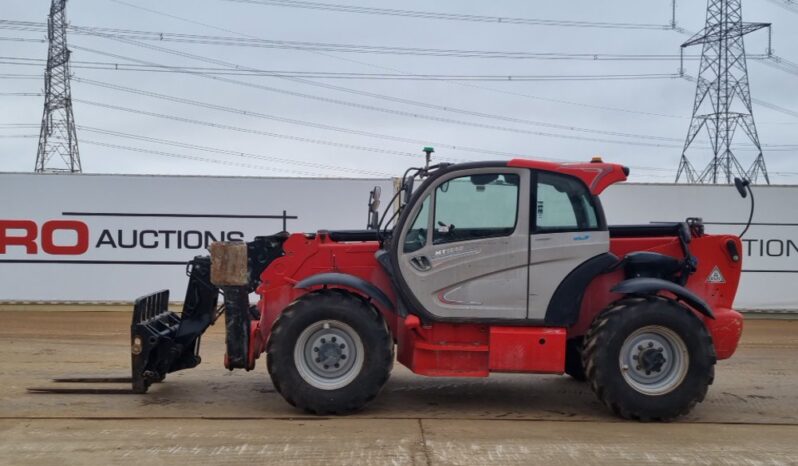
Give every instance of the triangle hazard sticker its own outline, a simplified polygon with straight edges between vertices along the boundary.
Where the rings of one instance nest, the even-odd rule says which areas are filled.
[[[707,278],[706,282],[709,283],[725,283],[725,279],[721,272],[720,271],[718,266],[715,266]]]

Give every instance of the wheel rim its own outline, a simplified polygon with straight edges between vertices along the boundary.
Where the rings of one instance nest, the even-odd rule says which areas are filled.
[[[680,336],[670,329],[662,326],[646,326],[637,330],[626,338],[620,352],[619,359],[620,370],[626,382],[635,390],[646,395],[663,395],[672,391],[680,385],[686,377],[689,366],[689,355],[686,345]]]
[[[308,326],[300,335],[296,342],[294,350],[294,359],[296,367],[301,377],[308,383],[314,387],[325,390],[334,390],[345,386],[352,382],[360,372],[363,365],[364,357],[363,343],[360,337],[354,329],[345,323],[335,320],[322,320]]]

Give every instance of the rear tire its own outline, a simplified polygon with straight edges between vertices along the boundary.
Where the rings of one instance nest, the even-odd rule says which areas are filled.
[[[597,317],[585,338],[583,361],[587,378],[598,398],[616,414],[627,419],[667,421],[690,412],[695,405],[703,400],[714,377],[715,352],[711,338],[702,322],[689,310],[674,301],[658,297],[645,298],[626,298],[615,303]]]
[[[306,294],[287,307],[273,325],[267,348],[267,367],[276,390],[292,405],[316,414],[345,414],[359,410],[375,397],[388,379],[393,363],[393,343],[388,329],[379,312],[360,296],[342,290],[327,289]]]
[[[566,343],[565,372],[567,374],[577,381],[582,382],[587,380],[582,359],[583,337],[578,337],[576,338],[568,339]]]

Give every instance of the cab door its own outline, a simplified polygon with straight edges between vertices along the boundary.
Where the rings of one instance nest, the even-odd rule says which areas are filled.
[[[562,281],[576,268],[589,259],[609,251],[609,234],[598,202],[580,179],[571,176],[548,172],[537,172],[535,176],[534,209],[530,239],[529,308],[528,319],[544,320],[552,296]]]
[[[436,318],[444,320],[471,319],[525,319],[527,314],[528,287],[530,170],[492,166],[488,168],[458,170],[441,176],[426,188],[410,212],[398,238],[397,262],[403,291],[412,296],[411,304]]]

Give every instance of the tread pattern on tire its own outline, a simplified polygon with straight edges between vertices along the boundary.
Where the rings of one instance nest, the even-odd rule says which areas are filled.
[[[329,288],[307,293],[288,305],[273,324],[266,350],[267,367],[276,391],[291,405],[317,415],[346,414],[357,411],[375,398],[390,376],[394,359],[394,344],[389,330],[379,311],[368,301],[360,295],[341,289]],[[334,317],[325,315],[330,309],[345,310],[349,317],[339,312],[340,319],[354,328],[366,331],[360,336],[365,346],[372,350],[366,350],[364,365],[356,379],[348,385],[339,389],[327,391],[315,388],[305,382],[297,372],[293,358],[293,347],[296,335],[307,326],[299,328],[300,320],[308,318],[313,313],[320,315],[319,320]]]
[[[583,337],[577,337],[568,340],[566,343],[566,354],[565,373],[577,381],[584,382],[587,380],[582,359],[582,351],[584,339]]]
[[[691,311],[674,301],[660,296],[649,297],[628,297],[615,302],[597,316],[584,338],[582,357],[583,366],[592,390],[602,403],[622,418],[644,421],[668,421],[688,413],[699,403],[703,401],[710,385],[714,382],[714,372],[716,357],[713,341],[705,326]],[[650,312],[643,309],[654,304],[665,304],[679,309],[670,309],[665,312],[682,312],[694,321],[697,342],[706,349],[705,361],[697,362],[708,366],[705,374],[692,375],[706,378],[695,382],[699,388],[689,396],[686,402],[676,405],[662,408],[654,415],[639,407],[632,407],[628,401],[619,396],[617,392],[622,391],[608,386],[605,375],[602,371],[612,370],[601,366],[599,359],[601,351],[608,348],[609,340],[631,312]],[[691,354],[690,365],[698,355]],[[624,384],[622,376],[617,375]]]

